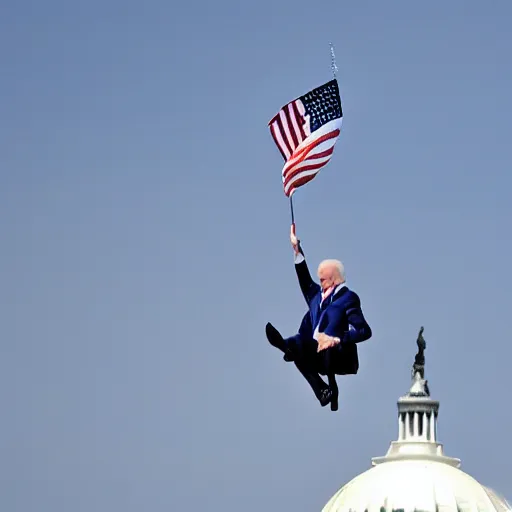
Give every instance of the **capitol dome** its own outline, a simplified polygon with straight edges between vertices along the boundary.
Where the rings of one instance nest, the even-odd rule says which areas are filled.
[[[418,343],[420,347],[413,369],[413,381],[409,392],[398,400],[398,439],[392,442],[386,455],[374,458],[370,469],[356,477],[340,489],[323,508],[323,512],[511,512],[512,508],[504,498],[491,489],[481,484],[472,477],[460,469],[460,460],[444,455],[443,446],[437,440],[437,421],[439,402],[431,399],[427,382],[424,378],[424,362],[423,351],[425,344],[420,332]]]

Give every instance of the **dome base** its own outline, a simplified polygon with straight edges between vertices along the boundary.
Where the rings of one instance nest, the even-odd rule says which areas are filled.
[[[401,460],[427,460],[441,462],[457,468],[460,467],[460,459],[445,456],[443,452],[443,447],[441,443],[423,442],[419,441],[415,442],[407,441],[409,442],[392,441],[386,456],[372,458],[372,466],[386,462]]]

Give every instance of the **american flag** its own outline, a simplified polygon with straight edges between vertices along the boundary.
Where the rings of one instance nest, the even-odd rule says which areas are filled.
[[[284,106],[269,123],[271,134],[285,161],[282,173],[282,177],[285,195],[289,198],[296,189],[312,180],[324,165],[328,163],[333,153],[334,146],[340,133],[342,121],[342,110],[337,79],[333,80],[303,95]]]

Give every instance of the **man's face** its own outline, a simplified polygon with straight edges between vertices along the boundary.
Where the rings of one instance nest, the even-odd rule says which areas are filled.
[[[322,265],[318,270],[318,276],[320,281],[320,285],[323,291],[325,291],[331,287],[334,286],[335,282],[336,275],[334,267],[329,265]]]

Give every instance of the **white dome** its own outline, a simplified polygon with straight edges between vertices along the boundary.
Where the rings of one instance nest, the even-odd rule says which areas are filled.
[[[511,510],[507,502],[493,491],[481,485],[472,477],[457,468],[443,462],[428,460],[409,460],[405,459],[379,464],[358,476],[339,490],[324,507],[323,512],[369,512],[394,511],[412,512],[416,511],[435,512],[503,512]]]
[[[489,488],[482,485],[472,477],[459,469],[461,460],[444,455],[443,446],[437,440],[437,422],[439,403],[431,398],[428,384],[424,377],[424,359],[419,351],[413,369],[413,380],[409,392],[398,400],[398,440],[392,441],[386,455],[372,459],[373,467],[352,480],[338,491],[325,506],[322,512],[512,512],[512,508],[505,499]],[[418,347],[422,338],[418,337]]]

